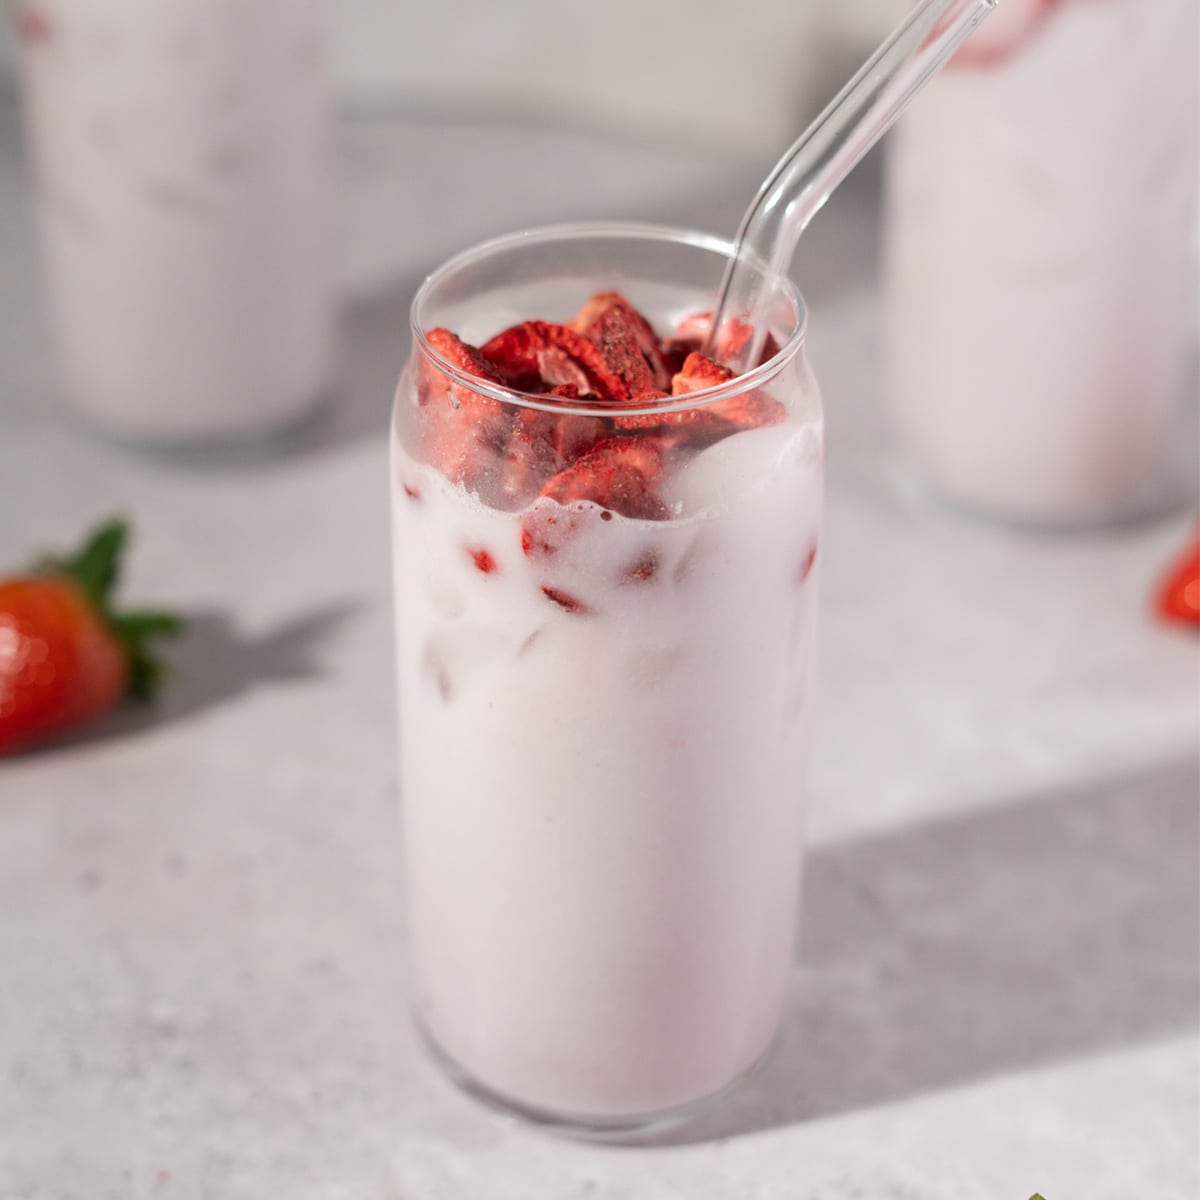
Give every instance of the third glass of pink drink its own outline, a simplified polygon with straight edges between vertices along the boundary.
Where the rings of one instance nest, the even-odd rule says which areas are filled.
[[[729,244],[707,236],[640,226],[567,226],[491,242],[448,263],[427,280],[413,304],[414,349],[396,391],[392,454],[401,772],[409,924],[417,1020],[442,1063],[468,1089],[535,1119],[593,1133],[644,1129],[734,1082],[764,1054],[779,1024],[793,957],[822,491],[822,421],[819,394],[804,354],[804,306],[789,283],[776,285],[765,361],[739,378],[697,353]]]

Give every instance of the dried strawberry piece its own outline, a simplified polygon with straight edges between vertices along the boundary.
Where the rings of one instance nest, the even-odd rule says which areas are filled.
[[[665,448],[698,451],[738,431],[779,423],[786,415],[785,406],[761,390],[755,390],[690,409],[616,417],[615,424],[620,431],[647,431],[656,433]],[[693,351],[673,380],[673,393],[679,396],[721,385],[733,378],[731,371]]]
[[[669,510],[656,491],[664,470],[663,452],[652,438],[611,437],[604,440],[554,476],[542,489],[541,498],[555,503],[536,503],[522,519],[521,544],[523,553],[530,559],[551,559],[586,519],[583,514],[563,509],[574,502],[589,501],[602,507],[601,519],[611,519],[612,511],[634,518],[659,520],[669,516]]]
[[[664,390],[668,386],[670,372],[657,336],[647,320],[619,292],[596,293],[585,304],[572,322],[572,327],[598,347],[608,368],[626,383],[631,397],[638,398],[644,393]]]
[[[598,348],[572,328],[543,321],[527,321],[500,332],[482,347],[482,355],[510,386],[527,391],[541,391],[561,386],[575,387],[578,395],[593,395],[605,400],[625,400],[629,391],[622,379],[610,370]]]
[[[692,450],[699,450],[727,436],[732,430],[725,421],[711,412],[711,406],[615,417],[613,424],[619,434],[636,432],[655,437],[663,450],[670,451],[682,446]]]
[[[497,571],[498,567],[495,558],[486,548],[467,546],[466,551],[476,568],[482,573],[491,574]]]
[[[656,489],[664,471],[663,454],[653,440],[644,438],[614,437],[604,440],[550,480],[542,491],[541,495],[563,505],[576,501],[589,501],[627,517],[658,520],[670,514]]]
[[[648,550],[623,571],[621,578],[622,583],[642,583],[651,581],[655,578],[661,565],[657,553],[653,550]]]
[[[754,390],[731,397],[708,406],[711,413],[731,426],[730,432],[745,430],[781,423],[786,416],[787,410],[782,403],[761,390]]]
[[[550,600],[566,611],[572,613],[586,615],[592,613],[590,607],[570,594],[560,589],[544,584],[541,588],[542,593]]]
[[[759,388],[712,403],[701,410],[710,417],[719,419],[731,426],[729,432],[754,428],[781,422],[787,414],[784,405]],[[682,369],[673,379],[673,395],[683,395],[720,385],[733,377],[730,371],[698,353],[692,353],[685,362]]]
[[[674,375],[671,382],[672,395],[678,396],[719,386],[733,377],[731,371],[698,352],[693,352],[687,356],[679,372]]]
[[[711,331],[713,315],[711,311],[696,313],[684,318],[678,325],[675,335],[666,341],[663,349],[677,371],[688,355],[702,350]],[[726,361],[735,358],[753,334],[753,326],[737,318],[731,318],[726,324],[717,347],[717,358]],[[758,361],[755,365],[761,365],[777,355],[780,347],[774,336],[768,330]]]
[[[576,414],[559,414],[538,410],[522,408],[515,415],[504,457],[500,490],[511,508],[521,507],[539,493],[546,482],[579,456],[589,450],[608,434],[608,425],[603,419]],[[578,397],[564,394],[576,390],[567,385],[551,392],[573,400]]]
[[[422,438],[424,458],[452,481],[476,488],[486,479],[508,439],[510,419],[501,402],[475,391],[454,379],[432,362],[425,361],[418,380],[418,403],[422,411]],[[501,382],[477,349],[463,342],[448,330],[438,328],[428,332],[426,340],[439,356],[460,371],[493,383]]]

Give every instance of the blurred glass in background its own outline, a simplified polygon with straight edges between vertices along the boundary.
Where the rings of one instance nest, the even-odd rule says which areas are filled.
[[[219,443],[284,427],[310,409],[326,387],[332,349],[332,309],[327,257],[323,6],[316,0],[105,0],[20,0],[15,15],[50,311],[70,398],[89,422],[127,440],[162,443]]]
[[[1184,385],[1196,386],[1184,369],[1194,322],[1194,264],[1189,249],[1195,230],[1200,4],[1184,0],[1007,0],[897,127],[889,159],[887,217],[891,386],[898,431],[925,477],[939,492],[965,505],[1013,519],[1059,524],[1104,521],[1151,509],[1172,498],[1167,465]]]

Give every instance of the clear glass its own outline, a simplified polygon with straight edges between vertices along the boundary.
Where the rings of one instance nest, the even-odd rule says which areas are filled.
[[[665,335],[686,315],[709,309],[731,244],[703,235],[643,226],[547,228],[490,243],[452,261],[428,279],[413,303],[414,349],[397,389],[391,445],[401,784],[408,915],[417,1021],[440,1062],[466,1088],[529,1118],[589,1135],[622,1135],[669,1123],[746,1072],[764,1054],[778,1025],[793,958],[822,502],[822,419],[818,389],[804,355],[804,307],[789,283],[777,283],[770,324],[781,350],[753,372],[718,388],[631,409],[520,394],[455,371],[433,351],[426,334],[445,326],[475,345],[527,317],[566,323],[593,292],[617,288]],[[648,520],[585,500],[562,504],[537,493],[557,463],[544,461],[546,442],[515,435],[525,421],[550,421],[558,443],[607,436],[615,420],[635,412],[684,420],[755,396],[771,396],[785,410],[779,423],[737,432],[696,453],[667,450],[662,512]],[[480,402],[468,458],[447,457],[443,419]],[[620,434],[646,444],[654,435],[646,428]]]
[[[994,8],[996,0],[922,0],[789,149],[764,182],[742,222],[737,239],[739,248],[723,278],[707,352],[712,353],[720,334],[732,322],[749,320],[755,331],[738,355],[724,361],[738,372],[759,358],[764,332],[756,316],[760,290],[756,280],[786,274],[801,233],[843,179],[884,134],[915,95]],[[758,264],[767,263],[769,270],[765,277]]]
[[[888,381],[898,435],[917,470],[936,492],[963,507],[1023,523],[1067,525],[1107,521],[1160,507],[1180,485],[1171,479],[1169,452],[1183,393],[1189,329],[1196,328],[1187,295],[1195,279],[1198,13],[1195,0],[1008,0],[910,109],[893,134],[888,170],[886,226],[890,365]]]
[[[16,6],[30,153],[34,164],[49,306],[70,399],[89,423],[125,440],[164,444],[223,443],[271,431],[303,416],[326,391],[332,348],[332,309],[327,264],[322,11],[318,0],[30,0]]]

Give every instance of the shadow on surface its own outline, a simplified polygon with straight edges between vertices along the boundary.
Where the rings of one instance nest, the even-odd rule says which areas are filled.
[[[718,1111],[662,1142],[691,1142],[738,1135],[885,1103],[1004,1072],[1128,1046],[1156,1037],[1195,1029],[1200,1016],[1200,870],[1196,853],[1200,764],[1190,759],[1151,773],[815,852],[809,857],[797,986],[774,1054]]]
[[[71,741],[75,745],[133,735],[151,726],[177,722],[252,690],[292,681],[314,679],[325,673],[318,656],[323,643],[335,633],[362,607],[356,602],[329,605],[292,619],[263,635],[251,636],[240,631],[226,613],[215,611],[188,613],[186,629],[177,641],[165,643],[163,653],[172,668],[159,701],[149,705],[130,702]]]

